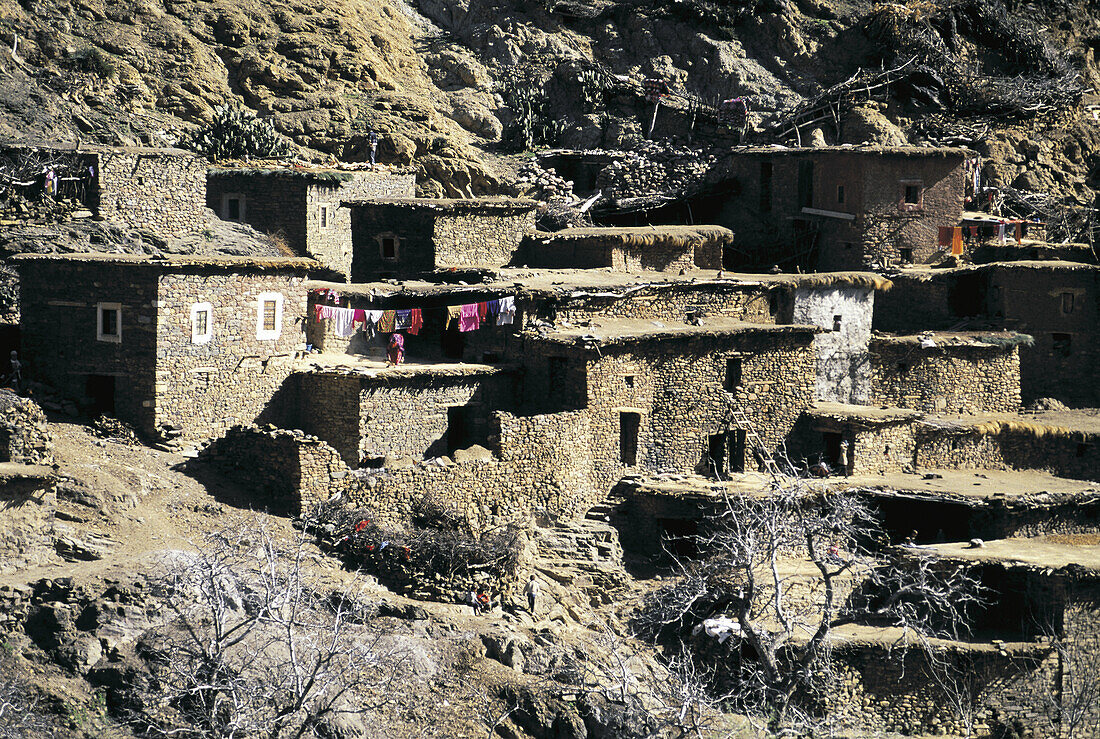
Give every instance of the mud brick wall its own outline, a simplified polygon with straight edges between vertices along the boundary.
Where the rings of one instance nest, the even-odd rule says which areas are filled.
[[[930,412],[972,414],[987,412],[1017,412],[1020,407],[1020,365],[1019,348],[1015,346],[941,346],[925,350],[917,343],[872,340],[870,356],[871,396],[873,403]]]
[[[300,375],[299,427],[333,444],[350,466],[357,467],[362,458],[407,457],[422,459],[449,455],[449,408],[463,408],[466,428],[462,448],[475,444],[489,446],[491,434],[490,419],[491,411],[513,408],[515,403],[514,377],[506,370],[491,369],[457,374],[424,372],[416,373],[389,372],[373,377],[353,376],[321,372]]]
[[[856,221],[863,221],[864,263],[897,264],[902,261],[902,249],[911,249],[912,261],[919,264],[933,262],[946,254],[938,244],[938,227],[957,225],[964,207],[966,176],[961,156],[937,157],[932,156],[922,157],[885,156],[866,163],[863,169],[864,210]],[[903,181],[919,180],[924,188],[920,208],[912,211],[905,210]]]
[[[150,264],[131,264],[123,265],[77,260],[64,261],[35,260],[17,264],[21,281],[21,358],[24,362],[24,378],[40,380],[54,387],[62,396],[87,402],[89,376],[115,378],[114,413],[118,418],[146,431],[154,429],[155,372],[157,331],[158,269]],[[97,340],[97,306],[99,302],[119,303],[121,307],[121,342],[115,343]]]
[[[280,419],[292,399],[293,388],[287,384],[295,354],[304,349],[305,270],[260,274],[219,270],[161,276],[159,283],[157,330],[156,405],[155,424],[169,423],[183,427],[186,438],[217,437],[233,426]],[[257,333],[259,295],[272,292],[284,298],[279,334],[275,339],[259,339]],[[207,343],[192,342],[191,306],[198,302],[212,304],[212,338]]]
[[[401,525],[407,522],[417,501],[427,497],[463,511],[473,526],[479,528],[515,519],[527,513],[543,513],[553,518],[569,520],[581,517],[603,494],[591,478],[590,423],[587,413],[577,411],[524,417],[498,412],[500,447],[495,459],[467,461],[444,466],[426,463],[404,468],[385,470],[376,475],[356,476],[348,489],[347,498],[350,504],[370,507],[383,525]]]
[[[632,318],[667,321],[684,319],[689,311],[694,310],[705,316],[723,316],[754,323],[775,324],[779,301],[766,286],[734,283],[733,281],[701,284],[654,284],[615,298],[605,295],[556,296],[539,301],[526,311],[528,315],[546,320],[562,320],[575,323],[591,318]],[[606,292],[593,288],[592,293]]]
[[[444,212],[435,219],[433,237],[436,268],[476,266],[498,267],[510,264],[520,255],[525,236],[535,230],[535,212],[533,207],[523,209],[482,212]]]
[[[98,153],[97,180],[99,194],[97,214],[109,221],[125,223],[129,227],[150,230],[163,237],[181,236],[198,230],[203,214],[206,184],[206,161],[200,157],[181,151],[149,150],[103,151]]]
[[[53,465],[53,441],[47,425],[47,419],[41,407],[31,399],[19,397],[10,389],[0,389],[0,463],[5,462],[34,465]]]
[[[645,471],[708,472],[708,436],[734,431],[733,409],[742,409],[770,452],[789,434],[801,412],[813,402],[814,357],[811,333],[749,333],[726,337],[693,337],[654,343],[601,347],[601,356],[587,359],[587,407],[593,422],[593,457],[600,486],[609,487],[625,473]],[[623,465],[620,454],[620,421],[622,412],[640,412],[637,465]],[[736,357],[742,359],[742,384],[732,392],[726,390],[727,360]],[[745,469],[756,468],[750,448],[746,452]]]
[[[571,239],[558,243],[549,238],[548,243],[528,243],[524,249],[524,262],[528,267],[554,269],[585,268],[608,268],[617,272],[641,272],[646,271],[675,272],[694,269],[696,265],[695,249],[689,244],[662,243],[636,247],[606,242],[598,237],[588,241]],[[716,269],[721,267],[720,257],[716,262],[711,254],[700,254],[707,267]]]
[[[321,440],[298,431],[288,431],[269,427],[241,426],[233,428],[203,451],[201,459],[216,466],[254,495],[251,504],[258,509],[268,508],[273,513],[297,515],[317,503],[324,501],[347,485],[348,470],[334,449]]]
[[[922,468],[971,469],[1031,469],[1048,471],[1056,475],[1075,479],[1100,480],[1100,436],[1094,435],[1066,437],[1059,435],[1039,437],[1025,431],[1004,431],[998,434],[980,434],[963,430],[950,432],[925,424],[917,424],[915,430],[917,443],[916,452],[916,466]]]

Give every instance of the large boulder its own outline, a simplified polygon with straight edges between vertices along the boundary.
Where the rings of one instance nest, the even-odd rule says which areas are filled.
[[[908,141],[903,131],[878,110],[869,106],[852,108],[846,115],[843,122],[843,130],[841,143],[859,144],[868,143],[881,146],[900,146],[907,145]]]

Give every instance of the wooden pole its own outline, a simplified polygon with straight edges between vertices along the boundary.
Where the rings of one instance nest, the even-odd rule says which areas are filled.
[[[653,113],[650,126],[647,135],[647,139],[651,139],[655,125],[657,114],[659,108],[660,102],[660,98],[658,97],[655,102]]]

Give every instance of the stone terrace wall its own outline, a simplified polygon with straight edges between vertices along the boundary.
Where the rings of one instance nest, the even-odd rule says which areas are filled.
[[[89,375],[115,379],[114,410],[116,417],[148,432],[155,430],[154,411],[157,316],[157,270],[153,265],[115,264],[76,260],[64,261],[35,260],[18,264],[21,281],[21,339],[25,378],[43,381],[57,389],[62,396],[78,400],[87,397]],[[97,340],[97,302],[121,303],[121,341],[116,343]]]
[[[255,495],[252,506],[259,509],[267,508],[273,512],[297,515],[312,505],[324,501],[347,485],[348,470],[335,450],[320,439],[295,431],[242,426],[234,428],[203,451],[202,459],[214,465]]]
[[[510,264],[521,254],[524,237],[535,230],[535,211],[532,207],[519,211],[491,211],[486,213],[466,212],[443,212],[435,219],[433,236],[434,250],[434,266],[438,268],[476,266],[498,267]]]
[[[828,696],[830,716],[843,724],[859,730],[924,735],[931,734],[966,735],[965,718],[951,708],[957,704],[930,674],[926,658],[919,649],[912,649],[903,657],[895,650],[891,655],[890,645],[857,644],[835,646],[833,653],[838,660],[841,685]],[[973,719],[978,735],[985,735],[993,727],[996,717],[1012,718],[1018,716],[1029,726],[1042,726],[1043,694],[1054,695],[1058,681],[1058,658],[1049,646],[1028,645],[1023,649],[1004,654],[989,646],[977,645],[969,648],[961,645],[957,648],[937,648],[937,656],[961,674],[962,689],[973,692]]]
[[[1059,435],[1040,437],[1021,431],[1006,431],[993,435],[962,431],[950,432],[924,424],[915,425],[916,440],[916,466],[921,468],[968,469],[1031,469],[1048,471],[1056,475],[1075,479],[1100,480],[1100,437],[1095,436],[1067,438]]]
[[[270,273],[233,272],[166,274],[160,278],[157,330],[156,424],[169,423],[183,426],[185,438],[216,437],[235,425],[281,420],[284,411],[294,412],[293,389],[286,381],[291,372],[295,353],[304,349],[305,270]],[[259,339],[257,334],[258,300],[261,293],[281,294],[283,302],[279,336],[273,339]],[[211,303],[213,338],[204,344],[192,342],[191,306],[197,303]]]
[[[871,373],[871,396],[873,403],[930,412],[970,414],[989,412],[1017,412],[1020,407],[1020,359],[1018,346],[939,346],[933,349],[922,349],[918,343],[872,340],[870,357]]]
[[[34,465],[53,465],[53,441],[47,426],[47,420],[43,411],[33,400],[17,396],[14,392],[8,389],[0,389],[0,463],[5,462]]]
[[[98,154],[97,178],[99,189],[98,214],[109,221],[122,222],[132,228],[148,229],[163,237],[181,236],[198,230],[203,214],[206,184],[206,160],[184,151],[136,150],[104,151]]]

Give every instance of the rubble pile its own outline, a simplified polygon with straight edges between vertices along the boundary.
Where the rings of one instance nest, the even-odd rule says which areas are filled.
[[[94,420],[91,427],[95,435],[103,439],[132,446],[138,446],[140,442],[136,433],[132,427],[123,422],[105,415],[101,415]]]
[[[618,199],[641,197],[662,192],[679,192],[689,189],[704,177],[717,160],[715,155],[698,149],[652,141],[641,142],[635,151],[625,152],[623,157],[602,170],[597,177],[596,186],[607,198]]]
[[[532,158],[520,168],[515,184],[516,188],[516,195],[554,204],[567,204],[573,202],[577,199],[573,192],[573,182],[566,180],[556,173],[553,168],[545,169],[540,166],[536,159]]]

